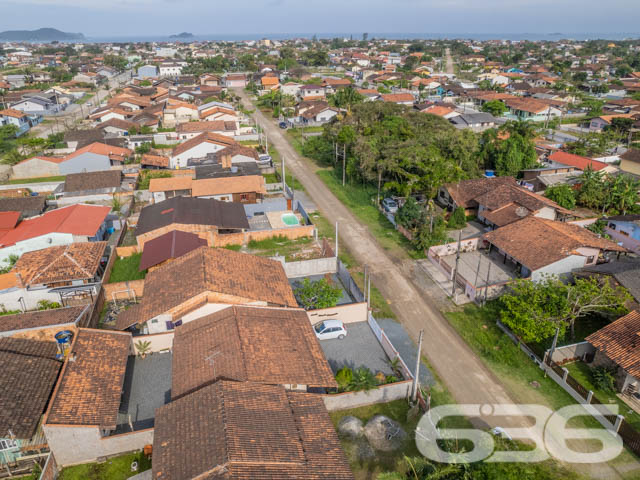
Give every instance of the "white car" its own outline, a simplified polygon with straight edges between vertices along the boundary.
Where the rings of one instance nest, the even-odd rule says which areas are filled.
[[[314,326],[314,330],[316,335],[319,340],[336,339],[343,339],[347,335],[347,331],[342,321],[336,320],[326,320],[315,325]]]

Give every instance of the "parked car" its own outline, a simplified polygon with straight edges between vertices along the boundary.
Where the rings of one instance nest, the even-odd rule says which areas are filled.
[[[395,214],[398,210],[398,203],[394,200],[391,198],[384,198],[382,201],[382,205],[385,211],[389,213]]]
[[[285,123],[284,121],[279,123],[279,127],[282,129],[287,129],[288,126],[286,122]]]
[[[347,331],[342,321],[336,320],[326,320],[315,325],[314,326],[314,330],[316,335],[319,340],[336,339],[334,338],[343,339],[347,335]]]

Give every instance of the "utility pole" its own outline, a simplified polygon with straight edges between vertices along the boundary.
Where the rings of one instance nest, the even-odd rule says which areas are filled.
[[[482,255],[480,253],[479,258],[479,260],[477,269],[474,282],[474,299],[477,291],[477,286],[478,278],[480,270],[481,264]]]
[[[338,223],[336,220],[335,227],[335,255],[337,259],[338,257],[339,246],[338,227]]]
[[[421,359],[421,350],[424,330],[420,330],[418,346],[418,350],[416,362],[416,366],[412,389],[412,402],[415,403],[417,399],[417,395],[419,386],[419,374]]]
[[[488,293],[489,282],[490,278],[491,262],[489,262],[487,275],[486,279],[486,283],[485,290],[484,299],[482,303],[483,307],[486,304]]]
[[[456,286],[456,278],[458,273],[458,269],[460,256],[461,240],[461,236],[462,230],[460,230],[459,235],[456,257],[456,261],[452,279],[452,294],[451,292],[452,298],[455,294]]]
[[[342,175],[342,184],[343,188],[345,186],[346,172],[346,144],[344,144],[343,147],[343,153],[342,157],[343,162]]]
[[[282,184],[283,192],[287,193],[286,192],[286,187],[285,189],[286,184],[285,167],[285,158],[286,157],[282,156]]]

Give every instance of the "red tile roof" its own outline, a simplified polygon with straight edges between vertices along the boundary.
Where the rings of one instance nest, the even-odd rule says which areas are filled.
[[[640,377],[640,310],[636,310],[604,327],[586,338],[586,340],[621,367],[628,373],[636,377]]]
[[[77,204],[51,211],[39,216],[24,220],[15,228],[5,233],[0,239],[0,247],[8,246],[32,238],[51,233],[67,233],[80,236],[94,236],[111,210],[108,206]]]
[[[585,170],[589,165],[595,171],[601,170],[607,167],[607,164],[599,161],[561,151],[557,151],[548,157],[551,161],[565,165],[573,166],[581,170]]]
[[[11,211],[5,212],[0,212],[0,230],[9,230],[14,228],[18,222],[19,218],[20,218],[21,212]]]

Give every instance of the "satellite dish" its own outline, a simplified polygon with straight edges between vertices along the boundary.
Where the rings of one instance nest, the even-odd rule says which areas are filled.
[[[520,206],[516,208],[515,212],[518,217],[523,218],[527,216],[529,212],[525,207]]]

